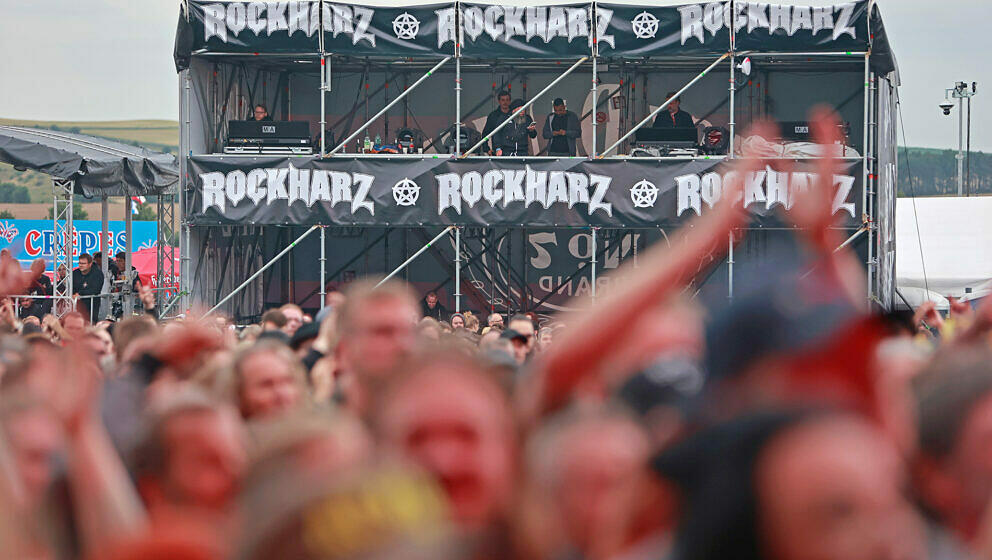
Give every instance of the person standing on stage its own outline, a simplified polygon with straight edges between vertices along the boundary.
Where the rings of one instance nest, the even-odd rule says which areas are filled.
[[[511,101],[510,93],[506,90],[500,90],[497,94],[497,99],[498,107],[488,115],[482,134],[485,137],[498,127],[511,113],[510,105]],[[497,140],[493,138],[491,144],[487,143],[485,147],[491,155],[499,146]]]
[[[547,117],[543,131],[543,137],[549,140],[547,151],[549,156],[571,157],[576,155],[576,140],[581,134],[579,119],[575,113],[567,110],[565,101],[561,98],[556,98],[553,102],[553,112]]]
[[[495,156],[528,156],[530,139],[537,136],[536,124],[525,111],[513,118],[511,122],[498,132],[493,141],[496,151]],[[522,99],[516,99],[509,105],[510,113],[515,111],[525,104]]]
[[[673,98],[676,92],[669,92],[665,100],[672,99],[666,111],[662,111],[657,115],[653,124],[653,128],[693,128],[695,125],[693,118],[688,112],[680,110],[680,102],[678,98]]]

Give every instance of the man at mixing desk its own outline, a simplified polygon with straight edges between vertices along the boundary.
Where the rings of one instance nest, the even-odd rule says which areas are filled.
[[[680,102],[678,98],[673,98],[676,92],[669,92],[665,98],[672,100],[665,110],[660,112],[656,117],[652,127],[657,128],[691,128],[696,125],[692,117],[688,112],[680,110]]]

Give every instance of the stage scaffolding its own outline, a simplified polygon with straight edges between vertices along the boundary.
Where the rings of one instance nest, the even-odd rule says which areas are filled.
[[[652,109],[647,92],[648,75],[655,72],[693,72],[675,97],[688,93],[701,79],[722,73],[727,76],[729,146],[726,156],[702,156],[698,159],[733,159],[738,137],[741,95],[755,96],[749,75],[741,85],[742,62],[746,59],[761,65],[765,82],[780,68],[793,72],[838,70],[863,73],[860,156],[840,158],[861,163],[861,214],[847,230],[849,236],[842,247],[865,238],[864,258],[869,305],[891,306],[892,267],[879,268],[880,252],[894,253],[894,238],[879,229],[879,188],[888,189],[880,196],[894,199],[895,171],[880,185],[879,136],[892,134],[878,129],[880,113],[892,109],[899,78],[897,70],[875,74],[871,49],[814,52],[764,51],[738,48],[738,31],[730,33],[726,52],[712,56],[697,54],[629,59],[601,55],[597,41],[591,41],[588,54],[574,59],[504,61],[502,81],[496,81],[496,64],[463,54],[464,30],[461,25],[452,56],[415,58],[400,61],[342,55],[327,50],[321,32],[318,52],[300,54],[257,53],[249,57],[237,53],[193,52],[191,58],[209,60],[214,66],[228,64],[239,66],[244,75],[211,92],[210,134],[215,144],[226,119],[232,115],[231,98],[243,99],[250,65],[265,66],[266,79],[258,69],[254,82],[275,79],[280,86],[293,83],[289,75],[302,65],[304,72],[318,71],[317,92],[320,102],[319,157],[335,159],[358,136],[389,111],[403,108],[406,125],[410,93],[419,87],[442,88],[441,76],[452,76],[454,145],[453,158],[479,157],[474,152],[492,138],[494,131],[468,146],[462,146],[460,128],[507,84],[528,72],[561,72],[535,96],[527,98],[527,77],[523,77],[525,105],[506,118],[501,127],[547,94],[559,81],[580,68],[589,71],[592,108],[579,114],[580,122],[591,121],[592,143],[585,147],[586,159],[627,160],[630,156],[612,155],[613,151],[629,152],[631,136],[669,106],[667,101]],[[244,318],[258,316],[262,307],[250,299],[266,297],[270,268],[313,232],[319,230],[319,278],[317,288],[307,294],[283,293],[282,298],[303,303],[319,293],[319,308],[330,285],[342,284],[341,273],[375,246],[389,242],[392,233],[405,228],[424,229],[420,239],[411,243],[407,231],[402,236],[408,258],[399,263],[390,263],[388,247],[380,272],[387,277],[402,276],[412,262],[426,254],[439,253],[438,243],[450,236],[449,277],[434,290],[453,282],[454,310],[462,310],[464,297],[471,298],[473,307],[487,301],[488,311],[500,310],[478,286],[464,285],[461,273],[485,260],[487,266],[506,269],[504,293],[520,296],[515,311],[528,311],[541,306],[571,280],[587,272],[592,276],[591,295],[596,296],[597,274],[602,275],[601,261],[620,244],[628,248],[620,253],[636,261],[638,232],[660,229],[640,226],[606,229],[596,225],[581,229],[589,234],[588,259],[541,297],[529,294],[526,258],[521,270],[496,248],[497,241],[512,237],[515,230],[527,235],[528,223],[517,228],[432,224],[438,235],[428,235],[425,225],[382,224],[381,228],[328,224],[291,228],[277,234],[279,253],[270,257],[277,247],[261,248],[272,241],[260,233],[265,227],[253,224],[212,226],[190,224],[193,185],[188,158],[197,155],[190,137],[192,120],[203,116],[191,107],[191,69],[180,71],[181,147],[181,270],[180,307],[185,310],[197,302]],[[362,125],[349,126],[343,140],[327,141],[326,95],[332,93],[331,76],[337,71],[362,72],[365,82],[364,101],[354,103],[351,119],[363,109]],[[344,266],[328,270],[326,253],[340,231],[352,238],[358,230],[366,241]],[[600,109],[622,100],[615,142],[599,150]],[[463,96],[465,76],[483,78],[490,73],[493,91],[474,105]],[[383,91],[383,87],[370,93],[368,74],[376,69],[383,74],[386,93],[384,106],[370,118],[370,99]],[[727,298],[734,298],[735,241],[731,234],[726,264]],[[603,66],[621,77],[614,92],[601,92]],[[758,109],[749,112],[750,120],[768,114],[768,89],[758,92]],[[402,77],[405,85],[401,93],[389,100],[388,87]],[[479,247],[467,247],[463,241],[467,230],[473,230]],[[405,156],[412,161],[440,157],[426,154]],[[454,60],[454,75],[437,73]],[[291,103],[288,85],[281,99],[284,108]],[[885,98],[880,99],[878,83],[886,81]],[[190,7],[186,0],[182,17],[190,18]],[[546,157],[517,158],[542,162]],[[639,77],[644,79],[639,93],[636,89]],[[380,155],[357,156],[374,160]],[[891,141],[880,148],[890,151]]]

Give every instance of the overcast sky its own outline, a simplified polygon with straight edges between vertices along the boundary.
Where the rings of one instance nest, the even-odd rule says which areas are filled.
[[[4,7],[0,23],[0,117],[46,120],[178,119],[178,87],[172,57],[173,41],[178,13],[179,0],[0,0]],[[992,134],[984,125],[992,123],[992,66],[984,59],[991,43],[987,24],[992,18],[992,0],[877,0],[901,69],[903,85],[901,92],[908,144],[914,146],[957,148],[957,119],[943,116],[938,107],[945,89],[956,81],[979,82],[979,94],[973,101],[972,148],[992,152]],[[823,5],[833,3],[820,0],[792,2],[781,2]]]

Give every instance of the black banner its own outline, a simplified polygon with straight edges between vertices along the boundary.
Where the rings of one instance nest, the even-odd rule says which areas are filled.
[[[249,2],[245,1],[221,2],[189,2],[189,21],[191,48],[193,52],[203,49],[213,52],[234,53],[319,53],[320,1],[314,0],[293,2]]]
[[[440,56],[454,54],[454,4],[422,5],[404,8],[379,7],[303,0],[286,2],[190,2],[191,51],[205,49],[210,52],[241,53],[319,53],[319,31],[323,30],[325,51],[332,54],[403,56]],[[438,34],[439,26],[450,20],[450,37],[443,39]]]
[[[325,51],[334,54],[396,56],[441,56],[454,54],[455,22],[455,10],[452,4],[421,5],[400,8],[324,3],[324,35]]]
[[[674,227],[691,215],[707,212],[720,198],[725,177],[718,159],[674,160],[633,159],[587,160],[577,158],[549,159],[476,159],[345,157],[321,160],[313,158],[202,156],[191,158],[194,183],[192,222],[201,225],[254,223],[268,225],[376,225],[380,226],[463,225],[553,227]],[[809,187],[815,177],[801,169],[790,174],[769,169],[747,176],[743,204],[761,219],[780,206],[791,206],[792,193]],[[834,211],[852,223],[861,214],[858,163],[851,163],[834,177]]]
[[[597,18],[606,24],[605,31],[599,33],[597,40],[600,56],[628,56],[643,57],[663,55],[721,54],[730,50],[729,22],[730,12],[729,2],[712,2],[707,4],[694,4],[664,7],[643,5],[596,3]]]
[[[819,7],[784,5],[750,2],[735,2],[733,18],[736,32],[736,50],[758,50],[768,52],[867,52],[869,48],[868,16],[869,0],[858,0],[850,2]]]
[[[590,55],[593,34],[596,28],[592,23],[592,4],[588,3],[547,6],[511,6],[461,3],[462,56],[490,59],[507,58],[575,58]]]

